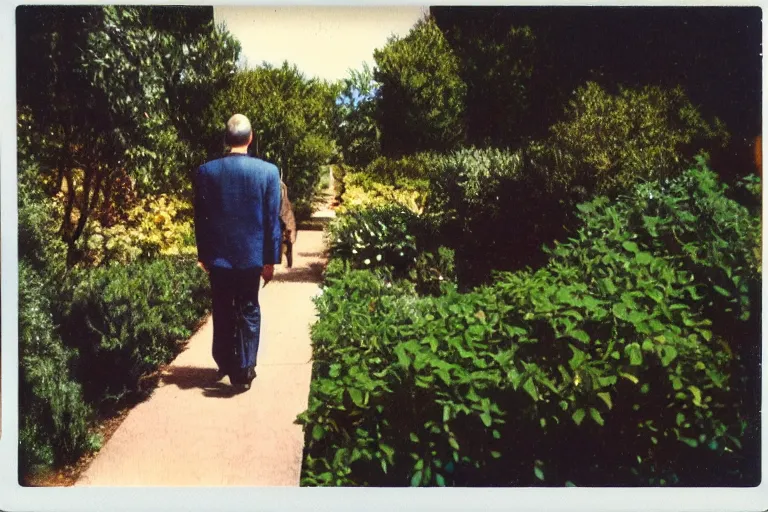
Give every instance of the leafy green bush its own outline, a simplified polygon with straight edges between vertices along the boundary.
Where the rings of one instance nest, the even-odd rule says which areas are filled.
[[[453,52],[440,29],[431,17],[417,21],[406,37],[392,37],[383,48],[374,51],[375,67],[374,78],[378,83],[376,121],[381,132],[380,141],[382,153],[389,156],[396,156],[424,151],[448,151],[454,149],[464,139],[464,103],[466,95],[466,86],[460,76],[459,60]]]
[[[697,152],[725,145],[728,135],[722,123],[717,119],[710,123],[706,121],[680,88],[669,90],[649,86],[641,89],[619,88],[618,94],[611,94],[595,83],[589,82],[576,91],[566,110],[564,119],[551,127],[552,136],[549,143],[569,156],[575,164],[564,177],[564,186],[569,187],[578,185],[601,194],[613,194],[630,189],[634,183],[643,180],[655,180],[676,176],[686,169]]]
[[[330,163],[337,151],[333,133],[335,102],[339,87],[317,79],[306,78],[295,66],[285,62],[279,68],[267,64],[235,74],[229,87],[220,89],[213,103],[208,110],[210,119],[219,119],[217,126],[212,126],[208,134],[209,138],[222,138],[228,116],[236,112],[246,115],[251,122],[254,133],[254,140],[250,148],[252,154],[275,164],[280,168],[283,180],[289,189],[295,212],[299,218],[311,212],[311,207],[319,177],[320,166]]]
[[[64,346],[57,334],[53,320],[48,286],[44,279],[37,274],[25,260],[21,260],[19,266],[19,385],[19,467],[20,475],[27,475],[56,464],[71,462],[98,440],[88,435],[88,424],[91,417],[91,409],[84,402],[80,385],[73,380],[71,370],[76,355],[75,351]]]
[[[88,401],[98,406],[108,406],[128,393],[141,391],[140,378],[173,358],[210,307],[208,278],[195,264],[195,258],[187,256],[167,256],[148,262],[136,262],[126,265],[115,263],[93,269],[78,269],[72,274],[70,296],[62,297],[61,326],[62,339],[79,352],[76,376],[83,383],[85,395]]]
[[[418,217],[405,207],[398,205],[390,205],[378,207],[352,210],[336,218],[328,227],[329,248],[332,256],[349,260],[355,268],[369,268],[391,266],[402,273],[412,266],[417,257],[416,236],[412,234],[418,222]]]
[[[456,282],[455,267],[455,254],[453,250],[446,247],[440,246],[434,252],[430,251],[420,251],[414,268],[409,277],[416,284],[418,292],[422,295],[438,295],[442,292],[445,285]]]
[[[581,207],[582,226],[573,239],[552,249],[552,260],[542,270],[497,274],[497,283],[464,294],[447,285],[439,297],[416,297],[411,283],[390,282],[379,273],[335,266],[317,303],[320,318],[312,330],[315,366],[308,410],[299,417],[307,435],[302,485],[737,485],[755,485],[758,475],[754,445],[758,403],[739,396],[746,380],[754,384],[760,375],[728,345],[759,339],[759,323],[745,324],[735,339],[723,330],[723,319],[709,316],[720,292],[707,276],[730,275],[735,299],[728,320],[742,323],[754,318],[761,305],[743,295],[760,286],[752,262],[754,218],[724,195],[725,191],[703,165],[671,183],[636,188],[633,195],[613,204],[601,197]],[[736,249],[719,257],[713,241],[726,240]],[[665,244],[668,234],[684,242],[679,246]]]
[[[438,167],[432,180],[424,217],[438,227],[440,244],[456,250],[456,265],[459,282],[464,290],[488,280],[492,269],[511,270],[545,262],[545,255],[539,250],[543,243],[550,242],[563,233],[563,197],[548,190],[540,173],[531,172],[527,153],[520,151],[514,153],[495,149],[465,149],[439,158]]]

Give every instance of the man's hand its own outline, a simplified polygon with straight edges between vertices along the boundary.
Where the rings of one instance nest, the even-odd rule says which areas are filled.
[[[262,276],[264,280],[264,286],[272,280],[274,273],[274,265],[270,264],[264,266],[262,270]]]
[[[197,265],[204,271],[207,273],[209,273],[209,272],[205,265],[202,261],[198,261]]]

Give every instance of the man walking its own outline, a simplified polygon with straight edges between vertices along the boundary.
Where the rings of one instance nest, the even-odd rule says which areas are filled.
[[[261,314],[258,295],[261,276],[267,284],[273,278],[274,264],[280,261],[282,236],[279,217],[281,196],[279,172],[276,166],[262,160],[248,156],[247,149],[253,138],[250,122],[244,115],[236,114],[227,121],[226,142],[231,148],[231,152],[222,158],[206,163],[198,169],[195,179],[195,200],[194,204],[195,228],[199,264],[209,273],[212,291],[213,313],[213,357],[219,369],[218,379],[228,375],[232,384],[247,391],[256,375],[255,370],[260,334]]]

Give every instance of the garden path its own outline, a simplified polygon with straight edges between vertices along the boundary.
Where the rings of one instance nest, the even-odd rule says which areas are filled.
[[[294,268],[276,266],[274,281],[261,290],[262,318],[262,333],[256,379],[251,389],[243,394],[233,394],[227,378],[215,384],[215,365],[211,357],[212,325],[211,317],[191,339],[187,347],[164,371],[159,385],[150,398],[133,409],[83,473],[76,484],[82,486],[206,486],[229,485],[264,486],[299,486],[303,441],[302,427],[294,423],[297,415],[306,409],[311,375],[311,350],[309,327],[317,315],[311,298],[317,294],[326,257],[322,230],[300,230],[294,248]],[[335,213],[327,207],[313,214],[319,224]]]

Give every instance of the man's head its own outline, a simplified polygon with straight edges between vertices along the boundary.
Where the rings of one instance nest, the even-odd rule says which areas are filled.
[[[252,139],[252,130],[250,122],[247,117],[241,114],[235,114],[228,120],[225,141],[227,145],[234,148],[248,146]]]

